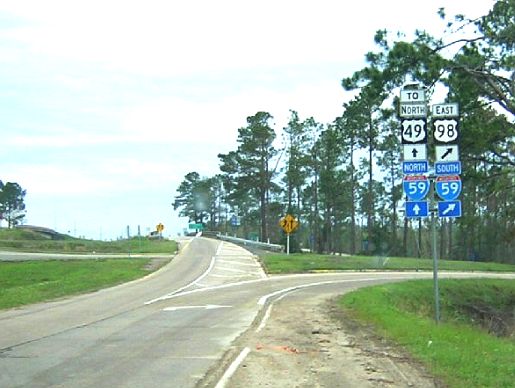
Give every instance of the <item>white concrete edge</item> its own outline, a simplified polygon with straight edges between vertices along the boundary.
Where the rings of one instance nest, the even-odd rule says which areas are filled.
[[[234,373],[235,373],[239,366],[244,360],[250,352],[250,348],[249,347],[245,347],[240,353],[237,358],[233,361],[229,367],[225,372],[221,378],[216,385],[215,388],[225,388],[230,379]]]

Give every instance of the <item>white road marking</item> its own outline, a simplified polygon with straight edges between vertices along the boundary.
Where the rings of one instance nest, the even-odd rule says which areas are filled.
[[[298,290],[299,289],[293,289],[285,293],[272,302],[271,302],[266,311],[259,325],[255,331],[257,333],[261,331],[266,325],[268,320],[270,317],[272,308],[275,302],[277,302],[281,300],[290,294]]]
[[[196,293],[216,290],[233,287],[241,285],[259,282],[264,281],[269,279],[255,279],[253,280],[243,281],[237,282],[202,288],[195,289],[178,293],[174,293],[167,295],[163,296],[160,300],[170,299],[179,297]]]
[[[217,250],[215,254],[215,256],[219,256],[223,245],[223,241],[221,242],[220,242],[217,248]]]
[[[239,366],[244,360],[250,352],[250,348],[246,347],[242,350],[242,351],[229,367],[225,372],[215,387],[216,388],[225,388],[229,380],[236,371]]]
[[[376,278],[364,278],[360,279],[339,280],[319,282],[304,284],[290,287],[280,290],[274,292],[263,296],[258,300],[258,305],[265,305],[268,299],[281,294],[291,291],[314,286],[330,284],[334,284],[346,282],[359,282],[377,280]]]
[[[211,260],[210,264],[206,271],[196,279],[190,283],[185,286],[182,287],[171,293],[162,296],[151,300],[144,303],[144,305],[148,305],[163,300],[168,299],[172,296],[179,293],[200,281],[205,277],[207,276],[214,266],[215,262],[215,256],[213,256]]]
[[[176,311],[180,310],[199,309],[203,309],[207,310],[223,308],[229,308],[233,306],[221,305],[204,305],[202,306],[178,306],[168,307],[161,310],[164,311]]]
[[[281,279],[299,278],[297,279],[328,276],[326,274],[294,274],[290,275],[282,275],[279,277],[266,277],[258,279],[254,279],[208,287],[195,289],[187,291],[180,291],[188,287],[183,287],[182,289],[145,303],[146,304],[150,304],[158,301],[175,298],[201,292],[207,292],[220,289],[236,287],[242,285]],[[433,274],[429,272],[406,272],[396,277],[395,274],[384,272],[379,272],[375,274],[387,276],[388,277],[364,278],[352,279],[321,282],[292,287],[278,291],[264,296],[259,300],[258,304],[265,304],[267,299],[281,293],[296,289],[326,284],[348,282],[356,282],[387,279],[392,280],[404,280],[406,274],[412,274],[414,278],[429,278]],[[361,276],[364,274],[358,273],[349,273],[346,275],[355,276]],[[446,277],[446,275],[452,275],[455,273],[442,273],[442,277]],[[479,277],[476,273],[474,277]],[[481,273],[479,274],[483,276],[485,274]],[[508,276],[509,279],[514,278]]]
[[[258,333],[265,327],[268,320],[271,314],[271,309],[272,311],[273,304],[270,304],[267,309],[264,315],[262,320],[261,320],[260,324],[255,331],[257,333]]]
[[[222,267],[218,266],[217,265],[216,270],[225,271],[233,272],[238,273],[247,273],[247,271],[243,270],[235,269],[226,267]]]
[[[260,265],[255,263],[247,262],[248,263],[243,262],[239,262],[234,260],[230,260],[220,259],[219,258],[218,263],[228,263],[241,266],[245,266],[260,267]]]
[[[236,278],[240,276],[236,275],[224,275],[214,274],[209,275],[212,277],[219,278]]]

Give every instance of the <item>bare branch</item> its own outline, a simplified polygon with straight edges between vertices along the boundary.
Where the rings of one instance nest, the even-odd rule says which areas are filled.
[[[472,43],[478,41],[487,39],[483,36],[480,36],[482,37],[478,37],[469,39],[462,38],[464,39],[459,39],[443,45],[435,47],[432,51],[432,53],[435,53],[451,46],[460,43]]]

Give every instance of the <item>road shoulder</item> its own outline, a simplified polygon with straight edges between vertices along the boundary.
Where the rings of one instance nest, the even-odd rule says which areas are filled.
[[[371,329],[351,320],[337,305],[336,296],[328,297],[326,293],[296,300],[291,304],[287,298],[275,304],[265,327],[260,331],[251,330],[241,340],[241,347],[248,346],[251,351],[230,380],[228,387],[282,387],[286,386],[307,387],[429,387],[441,386],[420,365],[415,362],[401,349],[374,335]]]

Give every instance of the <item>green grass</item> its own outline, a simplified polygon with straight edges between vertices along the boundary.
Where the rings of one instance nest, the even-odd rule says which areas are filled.
[[[393,340],[403,346],[417,359],[423,362],[430,371],[451,387],[512,387],[515,374],[515,340],[513,336],[513,321],[511,321],[511,337],[497,337],[488,333],[493,317],[506,317],[506,321],[514,318],[515,300],[515,282],[511,280],[475,279],[471,280],[441,280],[440,285],[442,322],[437,326],[434,321],[433,290],[432,281],[412,281],[366,288],[342,296],[341,303],[350,315],[358,319],[371,323],[379,334]],[[482,319],[476,310],[488,310],[491,314]]]
[[[11,229],[0,229],[0,250],[28,252],[69,253],[125,253],[174,253],[177,249],[177,245],[175,241],[165,240],[149,240],[143,237],[139,238],[135,237],[129,240],[108,241],[101,241],[81,239],[74,238],[66,235],[60,235],[58,239],[54,240],[44,236],[44,235],[27,230]]]
[[[104,260],[40,261],[16,262],[0,262],[0,309],[6,309],[33,303],[50,300],[66,296],[93,291],[139,278],[149,273],[145,268],[150,259],[106,259]]]
[[[288,255],[280,253],[266,253],[260,256],[265,267],[268,273],[274,274],[301,273],[321,271],[344,270],[432,270],[433,266],[432,260],[426,259],[400,258],[394,257],[390,258],[378,257],[322,255],[318,254],[292,254]],[[504,264],[488,262],[473,262],[459,261],[439,260],[439,269],[453,271],[485,271],[508,272],[515,272],[515,265]]]

